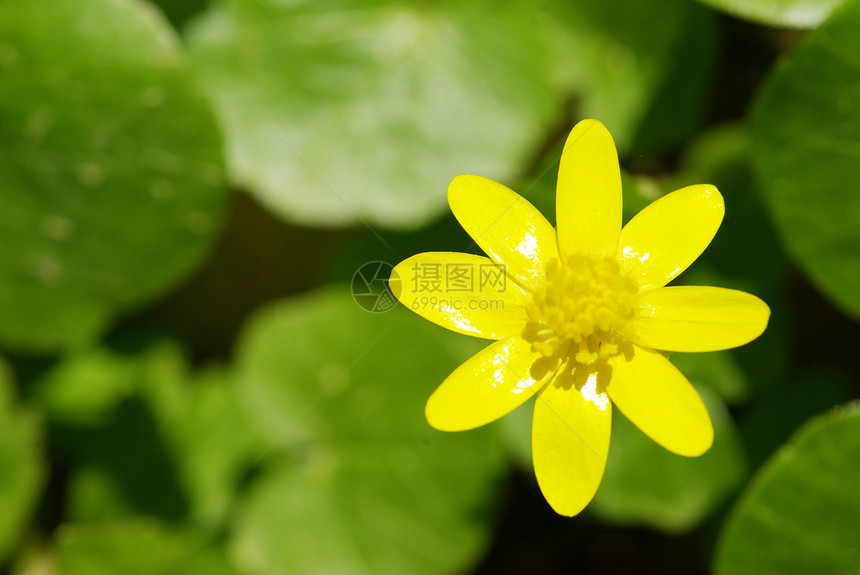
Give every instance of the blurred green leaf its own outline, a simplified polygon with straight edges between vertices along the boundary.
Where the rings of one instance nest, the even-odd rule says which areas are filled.
[[[183,28],[186,23],[209,6],[212,0],[148,0],[160,8],[169,21],[178,29]]]
[[[529,475],[533,475],[532,449],[531,442],[531,433],[535,399],[531,399],[499,420],[490,424],[490,428],[498,433],[508,451],[508,456]]]
[[[724,405],[714,393],[704,388],[699,388],[699,392],[706,404],[714,425],[715,437],[713,447],[703,455],[695,458],[681,457],[666,450],[651,440],[616,410],[613,419],[612,440],[605,473],[600,487],[588,510],[601,518],[614,523],[642,525],[671,532],[683,532],[691,529],[703,520],[741,484],[746,472],[746,461],[740,436]]]
[[[831,12],[842,4],[846,0],[698,0],[712,7],[726,12],[734,16],[773,26],[780,26],[802,28],[811,28],[815,27],[828,17]]]
[[[189,43],[200,74],[212,89],[227,133],[232,177],[281,217],[307,224],[341,225],[361,220],[386,227],[411,227],[425,223],[444,209],[445,187],[456,174],[473,173],[504,181],[522,173],[553,121],[573,125],[573,117],[595,116],[607,124],[622,147],[628,143],[653,100],[689,41],[688,26],[697,23],[698,38],[706,39],[711,24],[703,10],[682,0],[663,0],[645,5],[631,0],[612,6],[598,0],[574,3],[558,0],[534,4],[519,2],[494,3],[483,0],[410,4],[388,0],[369,1],[357,5],[336,0],[280,3],[223,1],[189,28]],[[693,53],[703,55],[695,73],[685,80],[695,93],[703,84],[709,50],[704,41]],[[686,92],[679,90],[663,95],[670,102],[687,103]]]
[[[193,532],[168,529],[153,521],[139,520],[124,523],[97,525],[67,524],[60,527],[56,535],[58,575],[172,575],[180,573],[184,575],[228,575],[237,573],[230,564],[223,550],[206,544],[202,538]]]
[[[730,350],[702,353],[673,353],[670,360],[692,382],[697,385],[705,386],[718,394],[722,400],[730,404],[742,403],[747,397],[749,392],[749,379]]]
[[[44,540],[36,540],[28,543],[20,549],[9,571],[13,575],[57,575],[56,560],[53,551]]]
[[[237,372],[245,406],[271,441],[271,449],[260,454],[267,468],[253,486],[236,525],[232,547],[236,558],[250,573],[361,574],[382,573],[439,574],[463,571],[482,551],[487,539],[501,460],[486,429],[450,434],[433,430],[424,420],[424,405],[431,392],[469,353],[458,344],[464,340],[401,309],[377,315],[364,312],[341,289],[317,293],[274,305],[259,313],[240,338]]]
[[[520,168],[529,149],[536,145],[550,118],[561,112],[561,99],[548,83],[547,50],[537,30],[525,25],[530,15],[517,3],[493,4],[472,1],[411,4],[387,1],[347,3],[336,0],[281,3],[222,1],[190,28],[189,42],[199,73],[212,90],[227,134],[231,175],[277,215],[306,224],[341,225],[363,220],[375,225],[408,227],[423,223],[443,209],[447,184],[454,175],[470,172],[508,178]]]
[[[715,571],[721,575],[757,575],[765,573],[825,575],[855,573],[860,562],[860,550],[857,545],[860,540],[860,490],[860,409],[855,403],[811,420],[768,463],[757,475],[731,515],[724,528],[715,563]]]
[[[35,413],[21,408],[15,404],[11,374],[5,363],[0,359],[0,565],[22,541],[25,527],[36,503],[43,483],[45,471],[43,464],[41,422]]]
[[[76,349],[65,355],[59,363],[40,378],[33,393],[35,400],[50,419],[55,421],[95,425],[104,421],[121,401],[134,393],[139,386],[142,374],[140,357],[122,355],[106,348]]]
[[[662,153],[685,142],[704,121],[706,112],[713,99],[712,85],[716,83],[715,73],[719,44],[716,20],[709,11],[685,0],[682,11],[683,19],[677,26],[676,35],[672,36],[671,57],[662,62],[659,80],[643,116],[636,126],[635,134],[627,150],[629,155]]]
[[[57,423],[50,425],[51,443],[58,461],[73,470],[70,482],[67,512],[72,520],[91,522],[113,521],[135,514],[147,515],[171,522],[179,522],[187,516],[189,511],[188,493],[181,480],[179,469],[180,463],[172,451],[169,439],[163,432],[155,415],[137,394],[120,403],[103,424],[97,426]]]
[[[233,374],[223,369],[212,367],[196,375],[183,386],[169,386],[163,390],[157,389],[166,380],[154,378],[150,380],[147,396],[179,464],[179,472],[190,498],[190,520],[215,529],[222,523],[236,495],[242,476],[254,460],[266,448],[266,443],[253,427],[239,403],[238,392]]]
[[[0,210],[0,340],[11,346],[45,350],[92,340],[116,314],[154,298],[181,279],[198,263],[215,234],[225,196],[220,138],[215,120],[189,72],[176,38],[166,22],[150,7],[141,2],[50,0],[27,2],[0,0],[0,183],[3,198]]]
[[[537,4],[522,3],[532,7],[536,26],[550,44],[557,85],[573,93],[573,118],[593,117],[602,121],[609,129],[623,155],[637,135],[643,121],[659,131],[648,144],[673,139],[695,122],[697,104],[685,101],[690,93],[701,93],[711,69],[713,43],[708,40],[714,33],[712,19],[706,10],[685,0],[656,0],[645,3],[634,0],[607,2],[600,0],[550,0]],[[674,109],[673,127],[656,124],[661,108]],[[681,83],[677,77],[678,66],[685,64],[697,66],[694,72],[687,71]],[[694,28],[699,37],[691,37],[690,30]],[[656,103],[658,97],[665,101]]]
[[[157,503],[142,503],[127,486],[127,479],[117,477],[107,466],[92,462],[90,457],[81,457],[70,475],[67,488],[66,507],[63,511],[63,517],[69,521],[86,524],[121,523],[142,515],[175,521],[179,519],[178,514],[169,510],[167,514],[163,511],[167,506],[160,502],[167,500],[176,500],[176,481],[171,472],[169,479],[160,473],[162,468],[152,455],[139,447],[137,442],[128,441],[127,437],[118,435],[118,441],[122,442],[125,448],[136,452],[144,466],[150,465],[156,472],[151,474],[145,472],[141,474],[143,481],[150,489],[151,499]]]
[[[845,310],[860,318],[860,108],[855,104],[860,98],[860,72],[857,55],[860,51],[860,2],[854,1],[837,10],[820,28],[810,34],[770,77],[758,94],[752,114],[753,153],[761,184],[786,247],[799,265],[816,285]]]
[[[842,376],[833,371],[820,369],[811,372],[796,374],[782,382],[777,392],[765,394],[746,411],[740,425],[751,463],[756,467],[760,465],[788,440],[793,432],[811,417],[849,401],[856,397],[856,392]]]
[[[53,423],[54,442],[61,457],[78,466],[70,480],[69,515],[76,520],[110,521],[146,512],[170,520],[185,519],[217,529],[234,498],[241,476],[251,461],[265,447],[240,410],[232,377],[226,371],[213,368],[191,375],[181,348],[169,342],[159,342],[132,356],[102,347],[76,351],[47,373],[36,387],[35,397]]]

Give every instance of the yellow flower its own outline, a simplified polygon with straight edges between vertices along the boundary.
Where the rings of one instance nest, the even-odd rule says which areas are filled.
[[[504,186],[479,176],[458,176],[449,184],[449,204],[458,221],[490,258],[458,253],[421,253],[402,262],[394,269],[392,286],[398,300],[427,319],[454,331],[496,341],[456,369],[429,398],[425,414],[431,426],[445,431],[468,430],[496,420],[537,393],[532,430],[533,462],[538,483],[549,504],[561,515],[576,515],[591,501],[601,481],[609,445],[612,403],[653,440],[672,452],[686,456],[699,456],[711,447],[714,431],[707,411],[694,388],[662,352],[705,352],[740,346],[758,337],[765,330],[770,312],[764,301],[744,292],[714,287],[664,287],[699,256],[713,238],[725,213],[721,194],[711,185],[696,185],[680,189],[653,202],[623,227],[620,171],[614,142],[602,123],[586,119],[575,126],[567,139],[559,165],[555,230],[531,203]]]

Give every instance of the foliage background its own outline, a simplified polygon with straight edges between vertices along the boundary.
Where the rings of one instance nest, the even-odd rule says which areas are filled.
[[[814,0],[505,1],[287,0],[0,0],[0,532],[0,571],[13,574],[192,573],[280,574],[387,573],[845,573],[860,570],[860,425],[857,345],[860,335],[860,1]],[[350,297],[354,271],[367,262],[396,262],[423,250],[475,251],[444,205],[447,182],[458,173],[484,174],[521,192],[552,220],[556,166],[566,132],[584,116],[601,119],[616,138],[624,172],[625,219],[662,194],[691,183],[714,183],[726,198],[727,216],[712,246],[680,281],[745,289],[767,300],[774,312],[766,335],[740,350],[672,358],[698,387],[716,424],[715,447],[700,459],[668,455],[618,415],[606,475],[594,503],[574,520],[555,516],[540,496],[530,467],[528,406],[483,429],[454,435],[435,432],[423,420],[423,403],[445,376],[481,343],[445,332],[400,309],[372,315]]]

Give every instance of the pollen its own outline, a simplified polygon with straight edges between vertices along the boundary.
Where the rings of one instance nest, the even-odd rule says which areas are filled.
[[[635,311],[634,296],[638,290],[636,282],[622,274],[615,259],[590,257],[580,254],[573,254],[564,265],[556,257],[546,265],[546,280],[526,308],[529,319],[521,335],[530,343],[532,350],[548,358],[570,362],[574,365],[589,366],[618,354],[620,348],[629,336],[629,325]]]

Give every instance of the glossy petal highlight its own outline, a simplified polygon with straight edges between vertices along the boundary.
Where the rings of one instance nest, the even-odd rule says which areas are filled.
[[[662,287],[686,269],[709,245],[721,224],[724,214],[723,198],[715,187],[708,185],[694,185],[673,192],[655,201],[640,212],[623,228],[619,245],[618,259],[623,273],[635,279],[641,288]]]
[[[576,125],[570,133],[563,149],[558,176],[556,213],[559,249],[565,259],[577,251],[589,255],[612,256],[616,253],[622,221],[622,187],[617,153],[613,139],[604,125],[595,120],[583,120]]]
[[[609,361],[612,370],[611,381],[607,386],[607,391],[613,403],[633,423],[654,441],[676,454],[687,456],[698,456],[709,449],[713,441],[713,427],[707,411],[697,392],[680,371],[658,352],[634,346],[632,357],[618,356]]]
[[[637,311],[635,319],[631,322],[633,343],[653,349],[683,352],[705,352],[732,348],[748,343],[759,336],[766,328],[770,313],[769,307],[760,299],[746,292],[716,287],[678,286],[662,288],[641,292],[636,299]]]
[[[521,333],[527,318],[525,306],[530,299],[529,294],[514,282],[506,278],[504,269],[488,258],[469,254],[449,252],[427,252],[410,257],[399,264],[393,269],[389,285],[396,298],[411,310],[434,323],[456,332],[488,339],[499,339]]]
[[[513,410],[528,399],[552,378],[553,371],[536,369],[534,364],[542,356],[530,350],[530,344],[516,336],[495,342],[459,366],[436,390],[429,399],[425,409],[426,418],[434,428],[444,431],[459,431],[475,428],[495,420]]]
[[[602,478],[609,446],[611,427],[611,405],[606,395],[597,392],[593,378],[579,390],[562,386],[554,382],[545,387],[536,399],[532,432],[532,446],[535,474],[542,493],[554,510],[561,515],[570,516],[578,514],[591,500],[596,492]]]
[[[504,186],[486,178],[470,175],[455,177],[448,189],[448,199],[452,212],[465,230],[491,259],[506,266],[509,275],[529,289],[537,288],[544,274],[544,262],[558,256],[555,230],[537,209],[521,196]]]

